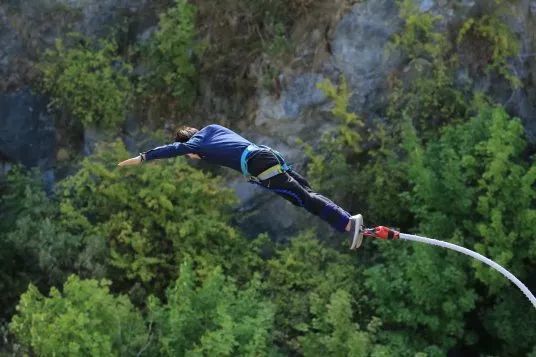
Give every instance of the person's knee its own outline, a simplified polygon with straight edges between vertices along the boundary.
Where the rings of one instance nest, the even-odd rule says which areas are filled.
[[[308,192],[304,204],[304,206],[307,210],[316,215],[320,215],[322,211],[326,205],[321,196],[318,194],[314,192]]]

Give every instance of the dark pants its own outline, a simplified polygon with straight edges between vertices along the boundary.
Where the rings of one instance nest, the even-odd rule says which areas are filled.
[[[328,223],[334,228],[340,232],[344,232],[350,218],[350,214],[327,198],[313,191],[306,179],[296,172],[292,170],[278,175],[256,184],[279,195],[297,206],[302,207],[311,213],[319,217]],[[248,160],[248,171],[255,176],[278,163],[277,158],[269,151],[261,150],[253,154]]]

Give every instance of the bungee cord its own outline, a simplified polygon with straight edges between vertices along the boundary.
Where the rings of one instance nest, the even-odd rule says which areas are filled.
[[[374,228],[362,228],[361,231],[362,236],[372,237],[377,238],[395,240],[399,239],[418,242],[441,247],[453,250],[469,256],[481,262],[486,264],[499,272],[518,287],[528,299],[536,310],[536,298],[524,284],[506,269],[494,261],[478,253],[466,248],[447,242],[420,236],[403,233],[397,231],[383,226],[379,226]]]

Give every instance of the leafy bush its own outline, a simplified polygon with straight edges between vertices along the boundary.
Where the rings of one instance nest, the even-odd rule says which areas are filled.
[[[360,178],[347,174],[354,169],[353,163],[357,155],[362,152],[362,139],[359,129],[363,127],[363,121],[354,113],[348,111],[350,92],[346,80],[342,78],[339,86],[335,86],[328,80],[321,82],[318,86],[333,103],[331,112],[336,122],[335,129],[323,134],[319,148],[314,150],[311,146],[305,144],[305,151],[309,160],[308,167],[308,176],[312,178],[313,185],[317,186],[319,190],[329,193],[332,199],[342,205],[352,204],[346,199],[352,196],[353,191],[348,191],[348,187],[359,187],[355,184]]]
[[[123,296],[113,297],[109,290],[110,281],[81,280],[76,276],[71,276],[64,285],[63,293],[52,287],[49,298],[44,296],[31,284],[27,292],[22,295],[17,309],[18,313],[14,316],[9,328],[17,339],[28,351],[32,351],[38,355],[53,356],[92,355],[131,355],[139,351],[147,341],[148,336],[140,313],[136,311],[128,299]]]
[[[225,277],[219,268],[213,269],[204,280],[200,287],[196,289],[196,280],[190,263],[182,263],[179,279],[167,289],[167,301],[164,305],[154,298],[149,301],[150,318],[155,324],[158,341],[158,349],[161,355],[170,356],[198,355],[239,356],[267,356],[271,348],[271,332],[273,320],[273,306],[259,293],[260,281],[255,277],[246,289],[238,290],[232,280]]]
[[[422,57],[432,60],[436,59],[442,56],[448,48],[448,43],[445,35],[438,31],[437,26],[437,22],[442,18],[439,16],[435,16],[429,13],[424,13],[419,10],[414,0],[403,0],[400,4],[400,17],[404,20],[405,24],[402,33],[395,35],[393,40],[393,44],[404,51],[411,59]]]
[[[532,238],[533,232],[529,223],[536,213],[533,206],[536,195],[533,185],[536,181],[536,167],[521,160],[526,143],[522,135],[523,129],[519,119],[510,118],[503,108],[478,103],[477,114],[466,123],[446,129],[439,141],[428,144],[425,152],[410,146],[412,164],[409,172],[414,188],[412,195],[416,214],[419,219],[423,231],[446,238],[452,235],[452,225],[460,228],[465,242],[475,246],[476,250],[509,267],[521,277],[529,273],[523,268],[526,259],[535,259]],[[509,283],[485,266],[476,264],[477,277],[493,291]],[[407,138],[412,140],[412,133]]]
[[[229,210],[235,200],[230,190],[222,188],[219,179],[210,176],[186,164],[183,158],[148,163],[139,167],[118,168],[115,164],[129,155],[121,142],[99,147],[94,156],[84,159],[80,170],[74,175],[64,180],[59,187],[60,206],[62,223],[69,232],[97,237],[107,243],[110,251],[110,264],[120,271],[114,281],[137,281],[154,292],[163,292],[169,281],[176,279],[180,263],[187,257],[191,257],[199,270],[211,268],[217,265],[222,266],[226,272],[233,271],[236,275],[249,276],[247,265],[256,259],[246,240],[229,224]]]
[[[334,290],[343,289],[351,294],[352,298],[349,302],[353,305],[362,298],[362,289],[359,283],[358,269],[353,264],[350,256],[342,254],[331,248],[326,247],[316,239],[312,237],[312,233],[306,233],[292,240],[290,246],[278,250],[275,256],[266,263],[266,278],[265,295],[269,296],[276,307],[275,328],[275,341],[286,350],[303,353],[305,347],[300,338],[315,330],[314,323],[315,316],[320,316],[325,314],[330,297]]]
[[[410,73],[409,77],[401,76],[391,78],[392,89],[389,95],[389,106],[387,111],[390,121],[391,130],[395,132],[400,130],[400,123],[409,117],[420,133],[432,138],[440,127],[451,122],[456,122],[465,118],[468,104],[465,98],[472,96],[464,92],[455,85],[454,74],[457,57],[450,52],[452,46],[445,32],[438,28],[439,17],[426,13],[420,12],[413,0],[404,0],[400,6],[400,16],[405,22],[402,32],[394,37],[392,45],[409,58],[408,68]]]
[[[46,51],[41,67],[44,75],[44,88],[53,96],[52,104],[58,108],[64,108],[68,110],[86,126],[98,126],[114,128],[121,124],[124,118],[131,90],[131,84],[128,77],[131,69],[130,65],[123,63],[116,54],[117,48],[115,43],[108,41],[101,41],[93,47],[88,41],[80,39],[72,47],[66,48],[62,40],[57,40],[54,49]]]
[[[484,62],[488,70],[496,70],[508,80],[514,88],[521,86],[521,82],[509,67],[508,60],[514,57],[519,53],[520,47],[519,41],[509,27],[497,17],[503,12],[496,11],[498,14],[484,15],[479,18],[469,18],[462,26],[458,34],[457,43],[467,42],[473,51],[480,49],[471,60],[477,62]]]
[[[467,122],[446,128],[439,139],[424,145],[420,143],[413,129],[405,131],[406,148],[409,155],[407,168],[412,190],[407,193],[408,201],[418,223],[418,231],[424,235],[454,242],[482,253],[506,267],[522,280],[530,279],[530,266],[536,259],[533,237],[535,233],[530,221],[534,219],[534,208],[536,173],[534,165],[523,162],[522,153],[525,145],[519,120],[510,118],[504,110],[478,101],[475,106],[476,115]],[[378,300],[378,311],[385,324],[401,324],[410,329],[426,327],[419,336],[428,336],[428,340],[445,350],[463,337],[469,344],[476,343],[481,333],[465,329],[466,313],[471,311],[484,318],[471,324],[486,322],[487,328],[505,341],[495,346],[480,346],[492,352],[501,349],[506,354],[521,354],[528,351],[530,344],[516,342],[514,336],[524,341],[534,339],[532,323],[522,327],[511,322],[516,320],[531,321],[521,315],[534,312],[528,304],[521,309],[516,302],[523,297],[507,280],[486,265],[428,247],[416,246],[412,249],[385,248],[382,255],[390,261],[389,265],[377,265],[369,269],[367,283]],[[477,291],[484,301],[476,305]],[[385,276],[390,276],[389,283],[381,279]],[[416,342],[424,346],[425,342],[412,338]]]
[[[170,97],[178,101],[181,108],[186,110],[193,102],[196,95],[198,74],[194,61],[194,57],[201,54],[202,47],[196,41],[195,19],[196,9],[185,0],[176,0],[174,6],[160,16],[159,27],[148,43],[145,55],[149,70],[148,75],[142,79],[142,85],[148,89],[150,94],[157,96]]]
[[[320,355],[343,356],[389,356],[393,354],[387,346],[383,346],[375,343],[375,335],[382,324],[376,318],[367,326],[367,330],[363,331],[359,329],[359,325],[352,320],[353,314],[351,303],[351,295],[344,290],[337,290],[331,296],[325,311],[311,311],[315,316],[313,323],[314,329],[306,334],[301,340],[304,350],[303,356],[316,356]]]
[[[54,219],[58,212],[56,204],[45,195],[41,180],[36,171],[27,172],[16,166],[7,175],[5,182],[0,185],[0,226],[2,234],[0,234],[0,288],[3,292],[0,298],[0,317],[12,315],[15,303],[19,296],[27,287],[28,283],[32,282],[43,288],[48,288],[51,284],[60,283],[74,270],[83,268],[78,263],[81,241],[79,237],[66,234]]]

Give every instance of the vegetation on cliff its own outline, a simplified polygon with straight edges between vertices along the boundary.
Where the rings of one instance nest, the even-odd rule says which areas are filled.
[[[69,175],[59,181],[52,192],[46,192],[37,172],[15,167],[0,182],[0,336],[7,345],[0,354],[190,356],[194,355],[259,356],[299,355],[374,356],[442,356],[457,352],[487,355],[536,355],[536,313],[521,293],[494,271],[453,252],[401,242],[367,242],[357,256],[350,254],[343,236],[322,239],[310,226],[284,243],[273,243],[265,233],[249,238],[235,226],[235,197],[219,177],[187,164],[183,157],[120,170],[114,164],[129,155],[121,140],[99,144],[95,152],[74,165]],[[487,93],[478,92],[456,75],[462,67],[470,77],[489,72],[515,89],[522,85],[509,68],[509,58],[519,50],[519,43],[499,15],[508,4],[500,0],[446,31],[439,17],[419,10],[411,0],[399,2],[403,30],[392,38],[392,50],[402,52],[407,70],[389,74],[388,106],[374,119],[351,111],[351,89],[343,76],[318,84],[329,100],[335,129],[323,134],[318,147],[303,145],[308,158],[308,175],[316,188],[353,212],[363,212],[368,222],[391,225],[462,245],[498,261],[534,290],[536,257],[536,167],[520,123]],[[288,44],[287,32],[296,17],[306,16],[316,1],[250,1],[236,0],[196,2],[175,1],[161,16],[156,30],[137,48],[119,48],[112,39],[63,39],[42,58],[43,89],[50,94],[55,105],[86,125],[119,129],[129,109],[141,103],[163,107],[162,112],[187,114],[196,100],[201,70],[236,78],[228,87],[239,92],[251,90],[251,83],[241,87],[243,63],[259,55],[279,56]],[[234,13],[245,29],[241,38],[228,23],[227,13]],[[215,29],[229,29],[228,35],[199,39],[199,34],[214,34]],[[203,26],[218,13],[222,18],[209,29]],[[486,54],[475,66],[473,50]],[[227,46],[238,48],[226,57]]]

